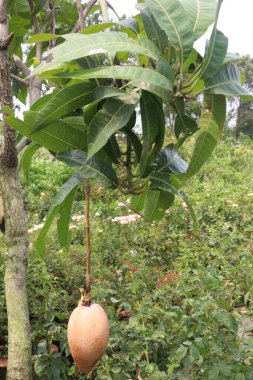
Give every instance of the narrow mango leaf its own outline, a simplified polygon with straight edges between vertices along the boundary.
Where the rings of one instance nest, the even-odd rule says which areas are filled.
[[[37,0],[34,2],[35,4],[32,11],[31,16],[33,17],[41,11],[47,3],[49,1],[47,0]]]
[[[149,161],[149,157],[152,150],[152,146],[158,133],[157,114],[156,110],[159,106],[155,100],[153,95],[143,91],[140,103],[142,126],[143,147],[141,159],[140,164],[140,172],[142,177],[145,173],[145,171]]]
[[[178,139],[181,133],[182,134],[188,136],[196,132],[198,128],[198,126],[195,120],[187,115],[181,113],[177,115],[176,118],[174,126],[174,131],[177,138]]]
[[[35,118],[32,124],[32,133],[37,132],[40,130],[46,125],[53,121],[58,119],[62,116],[72,111],[92,102],[93,98],[93,91],[95,84],[91,82],[83,82],[65,88],[61,90],[56,92],[43,107],[35,114]],[[26,121],[26,115],[25,118]]]
[[[42,130],[38,132],[31,134],[31,125],[21,120],[17,119],[13,117],[9,117],[5,119],[10,126],[18,131],[23,135],[29,138],[36,143],[43,146],[49,150],[54,152],[58,152],[66,150],[73,150],[78,149],[83,151],[87,151],[87,135],[86,131],[79,130],[64,122],[63,120],[55,121],[47,126]]]
[[[66,248],[68,250],[70,245],[71,239],[71,233],[69,229],[69,226],[72,208],[77,189],[77,186],[75,189],[68,194],[64,201],[62,205],[60,206],[58,215],[59,215],[57,222],[57,227],[58,237],[59,243],[62,248]]]
[[[173,145],[171,144],[165,147],[161,152],[158,159],[156,166],[156,171],[158,172],[162,172],[167,171],[176,174],[181,174],[186,172],[188,167],[188,165],[177,152],[173,149]]]
[[[198,224],[196,215],[186,195],[182,192],[177,190],[171,183],[171,176],[167,173],[154,173],[151,177],[151,183],[150,188],[153,189],[157,189],[162,190],[171,194],[176,195],[183,199],[187,206],[191,216],[193,224],[193,229],[195,234],[197,232]]]
[[[108,99],[103,106],[103,108],[96,113],[89,126],[88,131],[88,158],[90,158],[100,150],[107,142],[112,135],[118,130],[125,126],[134,112],[136,104],[137,104],[140,96],[135,96],[135,100],[134,104],[130,104],[121,101],[117,99]]]
[[[69,151],[67,152],[62,152],[57,154],[56,157],[58,160],[63,162],[76,171],[82,175],[82,177],[88,179],[93,178],[103,185],[108,187],[115,188],[117,187],[118,183],[116,174],[113,168],[97,157],[92,157],[90,160],[85,152],[75,151]]]
[[[201,69],[197,77],[199,80],[201,77],[208,78],[215,74],[223,63],[226,56],[228,44],[228,39],[219,31],[217,29],[218,18],[221,6],[223,0],[218,0],[216,11],[215,20],[211,36]]]
[[[27,40],[27,43],[30,44],[40,42],[51,41],[49,40],[55,39],[62,36],[60,36],[55,34],[46,33],[42,33],[40,34],[36,34],[31,37]]]
[[[91,78],[111,78],[124,79],[133,81],[144,82],[168,91],[172,91],[172,85],[171,81],[161,74],[154,69],[137,67],[138,66],[108,66],[94,69],[83,70],[58,74],[56,75],[62,78],[69,78],[79,80],[83,80]]]
[[[227,53],[228,43],[228,39],[223,33],[218,30],[215,30],[212,35],[208,46],[207,52],[205,58],[204,56],[203,68],[200,73],[200,77],[204,76],[202,77],[205,79],[210,78],[219,70],[223,63],[225,59]],[[210,44],[210,48],[209,50],[209,46]]]
[[[195,40],[202,36],[206,31],[210,25],[214,22],[216,9],[217,5],[217,0],[179,0],[187,13],[190,17],[192,22],[193,28],[194,40]]]
[[[49,210],[47,216],[46,220],[43,227],[38,236],[35,245],[35,247],[39,256],[42,257],[44,256],[44,249],[46,236],[49,229],[61,206],[63,206],[65,200],[71,193],[76,191],[75,190],[84,179],[84,178],[80,173],[76,173],[67,180],[61,188],[52,202]]]
[[[87,124],[85,124],[83,116],[72,116],[62,119],[62,121],[66,124],[68,124],[72,127],[76,129],[77,129],[88,132],[87,131],[88,127]]]
[[[131,198],[131,208],[139,212],[143,210],[146,196],[147,195],[147,191],[144,192],[138,195],[132,195]]]
[[[144,217],[151,221],[158,221],[162,219],[164,215],[165,211],[171,207],[174,201],[175,197],[172,193],[164,192],[166,191],[154,190],[148,190],[145,198],[144,209]]]
[[[137,160],[137,162],[140,162],[142,151],[142,145],[138,137],[132,130],[125,128],[123,128],[123,130],[129,138],[133,147]]]
[[[253,96],[250,95],[247,89],[241,86],[241,75],[239,69],[233,64],[226,64],[218,71],[216,75],[209,79],[206,83],[206,87],[205,91],[209,93],[216,94],[220,94],[228,96],[239,96],[246,100],[253,101]]]
[[[32,76],[41,74],[43,72],[58,68],[61,64],[81,58],[98,54],[115,54],[121,51],[128,51],[150,57],[155,60],[158,60],[161,55],[157,47],[150,41],[146,38],[143,37],[137,40],[129,38],[125,33],[117,32],[110,32],[106,33],[102,32],[94,35],[70,34],[63,35],[62,37],[68,40],[63,43],[48,51],[48,54],[52,54],[53,60],[49,63],[43,63],[33,70]]]
[[[78,33],[82,34],[90,34],[97,33],[99,32],[107,29],[117,25],[117,23],[111,22],[107,22],[109,23],[104,23],[96,24],[89,26],[83,29]]]
[[[24,151],[19,162],[19,168],[20,172],[22,170],[26,178],[27,182],[29,181],[29,176],[31,164],[33,156],[41,146],[33,142],[24,150]]]
[[[184,180],[191,178],[194,174],[198,172],[202,165],[207,161],[211,154],[221,137],[221,133],[223,129],[225,121],[226,113],[226,101],[224,95],[219,95],[205,94],[203,102],[203,107],[199,124],[200,130],[197,132],[195,145],[192,157],[186,173],[184,176]]]
[[[167,35],[172,46],[179,51],[180,55],[182,61],[190,55],[193,45],[193,39],[192,22],[189,16],[183,7],[179,0],[146,0],[146,3],[160,27],[164,30]]]
[[[107,143],[104,147],[104,149],[107,155],[109,156],[113,163],[118,164],[121,162],[121,153],[119,145],[115,136],[116,135],[112,135],[110,139],[109,139]]]
[[[141,4],[137,4],[137,9],[139,9],[146,33],[149,39],[154,42],[159,49],[160,51],[164,51],[168,46],[168,38],[165,32],[160,27],[150,10],[144,3],[139,3]]]
[[[137,81],[132,81],[128,84],[130,85],[134,88],[135,87],[145,90],[156,95],[168,103],[172,103],[173,101],[173,99],[170,90],[164,88],[158,85],[154,84],[155,81],[152,80],[152,83],[149,82],[149,83],[145,80],[140,80],[142,81],[135,80]],[[148,70],[147,68],[143,70]]]

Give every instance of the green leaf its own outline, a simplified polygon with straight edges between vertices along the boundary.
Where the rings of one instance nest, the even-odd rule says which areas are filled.
[[[174,131],[177,138],[178,139],[181,133],[182,134],[188,136],[196,132],[198,128],[198,126],[195,120],[187,115],[186,114],[178,113],[176,117],[175,123],[174,126]]]
[[[168,47],[168,38],[166,34],[160,27],[150,10],[144,3],[140,3],[142,4],[137,4],[137,8],[138,10],[139,8],[142,19],[146,33],[149,39],[154,42],[159,49],[160,51],[164,51],[164,49]]]
[[[27,181],[29,181],[29,176],[32,158],[33,156],[41,146],[33,142],[25,149],[21,157],[19,164],[19,168],[20,172],[21,170],[23,171]]]
[[[29,38],[27,41],[28,44],[40,42],[49,41],[56,38],[61,37],[61,36],[53,34],[47,33],[43,33],[39,34],[36,34]]]
[[[111,78],[124,79],[138,82],[142,81],[148,84],[158,87],[167,91],[172,91],[172,83],[166,77],[162,75],[154,69],[147,68],[143,68],[136,66],[108,66],[99,68],[58,74],[57,76],[64,78],[69,78],[79,80],[83,80],[91,78]]]
[[[131,198],[131,206],[134,210],[139,211],[141,211],[144,207],[145,200],[146,196],[146,192],[144,192],[138,195],[132,195]]]
[[[162,219],[166,210],[171,207],[173,203],[175,198],[173,194],[171,193],[166,192],[158,190],[148,190],[145,198],[144,209],[144,217],[151,221],[158,221]]]
[[[83,151],[87,151],[87,135],[86,131],[79,130],[73,127],[63,120],[55,121],[47,126],[42,130],[38,132],[31,134],[31,125],[21,120],[17,119],[13,117],[7,117],[5,120],[10,126],[18,131],[25,136],[29,138],[36,143],[37,143],[51,151],[55,152],[59,152],[65,150],[73,150],[78,149]]]
[[[63,162],[76,171],[82,175],[82,177],[88,179],[93,178],[95,179],[104,186],[115,188],[117,187],[118,183],[115,171],[112,167],[108,165],[99,158],[97,157],[93,157],[89,159],[85,152],[75,151],[70,151],[68,152],[64,152],[58,153],[56,157],[58,160]]]
[[[219,31],[217,29],[218,18],[220,10],[221,5],[223,0],[218,0],[216,11],[215,20],[212,32],[206,53],[203,62],[201,69],[198,75],[198,79],[204,76],[204,78],[208,78],[215,74],[221,66],[226,56],[228,44],[228,39]]]
[[[61,90],[56,92],[53,96],[49,98],[48,102],[35,114],[35,119],[30,121],[32,125],[32,133],[41,130],[44,126],[66,114],[75,109],[77,109],[89,103],[93,100],[93,90],[95,86],[93,82],[83,82],[65,88]],[[27,115],[29,115],[29,111],[25,113],[25,122],[27,119]]]
[[[117,25],[117,23],[111,22],[107,22],[109,23],[104,23],[96,24],[89,26],[83,29],[78,33],[82,34],[86,34],[84,35],[97,33],[99,32],[107,29],[112,27],[113,26]]]
[[[167,35],[172,46],[180,52],[180,57],[182,61],[190,55],[193,45],[193,40],[192,23],[187,13],[181,4],[179,0],[146,0],[146,4],[147,4],[160,27],[165,31]]]
[[[51,225],[61,206],[63,206],[65,200],[71,193],[76,191],[75,190],[83,180],[84,178],[80,173],[76,173],[67,180],[61,188],[52,202],[49,210],[47,216],[47,218],[42,229],[39,234],[37,238],[35,246],[38,254],[40,257],[44,257],[44,252],[45,240],[47,233]]]
[[[121,153],[119,145],[115,136],[116,135],[112,135],[110,139],[109,139],[107,143],[104,147],[104,149],[107,155],[109,156],[113,163],[118,164],[120,163],[121,155]]]
[[[69,226],[72,208],[77,189],[77,186],[75,189],[68,194],[63,203],[60,207],[59,210],[59,217],[57,221],[57,226],[58,238],[60,246],[63,248],[69,249],[70,244],[71,240],[71,234],[69,230]]]
[[[104,146],[112,135],[115,132],[125,126],[129,120],[133,113],[136,105],[140,97],[136,96],[134,104],[130,104],[121,101],[117,99],[108,99],[104,104],[102,109],[98,111],[92,120],[89,126],[88,131],[88,157],[90,158]]]
[[[62,37],[68,40],[49,51],[48,54],[52,54],[53,60],[49,63],[43,63],[40,65],[33,71],[32,76],[37,75],[43,72],[57,68],[62,64],[81,58],[98,54],[114,54],[121,51],[128,51],[150,57],[155,60],[158,60],[161,54],[155,45],[145,37],[142,37],[137,40],[129,38],[125,33],[117,32],[110,32],[106,33],[102,32],[94,35],[70,34],[62,35]]]
[[[185,180],[188,179],[198,172],[202,165],[207,161],[211,154],[221,137],[221,133],[223,129],[225,121],[226,113],[226,102],[225,97],[221,95],[217,95],[205,94],[203,102],[203,107],[199,124],[200,130],[197,132],[195,145],[192,157],[186,173],[184,177]]]
[[[143,146],[140,164],[140,170],[141,176],[144,176],[147,167],[149,162],[150,155],[152,151],[152,147],[158,133],[159,126],[157,122],[157,114],[160,110],[159,104],[152,94],[143,91],[140,103],[141,114],[142,128],[142,135],[143,139],[142,146]]]
[[[223,63],[225,59],[227,52],[228,42],[228,38],[221,32],[217,30],[214,31],[212,35],[208,46],[207,52],[205,58],[204,56],[203,68],[200,72],[200,77],[207,78],[212,78],[213,75],[219,70]]]
[[[188,165],[173,148],[173,144],[170,144],[165,147],[161,152],[158,159],[156,166],[156,170],[157,172],[168,171],[175,174],[181,174],[186,172],[188,167]]]
[[[192,22],[193,28],[194,40],[195,40],[202,36],[206,31],[209,26],[214,22],[216,9],[217,5],[217,0],[180,0],[181,3],[188,15],[189,15]]]
[[[48,0],[37,0],[33,3],[35,3],[34,7],[32,11],[31,16],[33,17],[42,10],[45,5],[47,4]]]
[[[253,96],[250,95],[247,89],[241,86],[241,78],[239,69],[233,64],[226,64],[218,71],[216,75],[209,79],[206,83],[206,87],[205,91],[212,94],[220,94],[228,96],[239,96],[243,98],[243,100],[247,100],[251,101],[253,100]]]
[[[193,230],[195,234],[197,232],[198,224],[196,215],[186,195],[182,192],[177,190],[171,183],[171,178],[170,174],[162,172],[160,173],[156,173],[152,174],[151,179],[151,183],[150,188],[153,189],[158,189],[178,196],[182,199],[183,199],[187,206],[191,216],[193,224]]]

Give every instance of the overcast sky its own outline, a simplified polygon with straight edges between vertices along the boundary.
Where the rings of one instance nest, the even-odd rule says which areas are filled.
[[[238,53],[241,55],[249,55],[253,57],[253,0],[223,0],[223,2],[220,14],[218,27],[229,39],[229,52],[234,53]],[[119,15],[126,14],[128,17],[139,12],[135,9],[136,0],[110,0],[110,2],[118,13]],[[204,42],[198,44],[198,50],[203,50]]]

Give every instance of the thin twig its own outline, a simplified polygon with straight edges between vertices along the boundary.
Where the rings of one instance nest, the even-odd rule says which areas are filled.
[[[21,83],[26,86],[29,86],[29,82],[27,80],[23,79],[18,76],[15,75],[11,73],[10,75],[12,79],[13,79]]]
[[[83,12],[83,19],[85,23],[85,20],[89,12],[95,4],[97,0],[90,0],[87,5]],[[80,30],[80,21],[78,20],[74,27],[73,26],[72,33],[76,33],[77,32]]]

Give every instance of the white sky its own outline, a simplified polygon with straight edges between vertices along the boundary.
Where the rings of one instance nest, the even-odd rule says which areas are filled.
[[[220,14],[218,27],[229,39],[229,46],[228,51],[232,53],[238,53],[241,55],[249,55],[253,57],[253,0],[223,0],[223,2]],[[138,12],[135,8],[136,0],[110,0],[110,3],[115,9],[119,15],[125,14],[129,16],[137,14]],[[204,42],[198,44],[198,50],[203,50]]]

